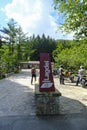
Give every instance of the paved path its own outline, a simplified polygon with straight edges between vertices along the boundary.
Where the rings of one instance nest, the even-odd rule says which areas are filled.
[[[60,114],[65,114],[80,113],[87,112],[87,90],[86,88],[82,88],[80,84],[77,86],[76,87],[76,83],[72,83],[68,80],[65,80],[65,85],[61,85],[60,86],[59,81],[57,77],[55,79],[54,77],[55,85],[62,94],[62,96],[60,98]]]
[[[34,100],[35,102],[34,97],[34,85],[31,85],[30,82],[30,75],[29,70],[21,70],[23,71],[19,74],[15,74],[5,79],[1,80],[0,81],[0,116],[5,116],[22,115],[31,115],[35,114],[35,108],[34,104],[35,106]]]
[[[15,74],[6,79],[0,80],[0,130],[45,130],[43,129],[52,130],[87,130],[87,89],[82,88],[80,85],[77,87],[73,84],[66,81],[65,84],[66,85],[59,85],[59,82],[57,77],[54,78],[56,88],[62,93],[62,96],[60,98],[60,102],[59,115],[55,116],[37,117],[35,114],[35,108],[34,89],[34,85],[31,85],[30,82],[30,74],[29,70],[21,70],[23,71],[19,74]]]
[[[21,70],[23,71],[19,74],[15,74],[5,79],[1,80],[0,81],[0,116],[4,116],[23,115],[35,115],[35,107],[34,90],[34,83],[32,86],[30,83],[31,78],[30,75],[30,71],[29,69],[27,70]],[[65,114],[80,113],[84,113],[82,112],[87,111],[87,89],[81,87],[80,84],[77,88],[74,83],[70,83],[69,81],[65,81],[65,85],[60,85],[57,77],[54,78],[55,86],[62,94],[62,96],[60,98],[60,103],[59,114]]]

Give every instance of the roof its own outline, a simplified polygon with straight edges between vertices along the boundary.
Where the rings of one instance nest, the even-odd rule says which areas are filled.
[[[40,61],[26,61],[24,62],[20,62],[20,64],[40,64]],[[53,64],[53,62],[50,63]]]
[[[19,62],[22,64],[40,64],[40,61],[26,61],[24,62]]]

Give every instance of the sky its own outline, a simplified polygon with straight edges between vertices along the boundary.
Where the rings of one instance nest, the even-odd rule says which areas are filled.
[[[59,15],[58,15],[57,11],[54,10],[53,5],[53,0],[0,0],[0,28],[5,27],[9,21],[9,19],[13,18],[22,28],[24,32],[24,33],[28,33],[28,36],[32,36],[34,33],[36,37],[38,35],[42,36],[43,32],[47,37],[49,35],[51,38],[56,39],[73,39],[73,33],[65,35],[65,33],[63,34],[58,28],[60,24],[62,21],[62,17]]]

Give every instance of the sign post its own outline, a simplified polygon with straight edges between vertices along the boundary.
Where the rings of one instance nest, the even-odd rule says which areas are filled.
[[[52,73],[51,62],[50,58],[49,53],[41,53],[40,56],[40,84],[39,91],[42,92],[50,92],[55,91],[55,89],[53,77]]]

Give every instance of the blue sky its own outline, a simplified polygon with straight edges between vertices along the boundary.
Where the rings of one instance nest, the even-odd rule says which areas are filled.
[[[18,22],[21,26],[24,32],[27,33],[28,31],[28,35],[31,36],[34,34],[37,36],[39,33],[40,37],[43,33],[47,36],[49,35],[51,37],[55,39],[72,39],[73,37],[73,33],[65,35],[60,31],[62,30],[57,29],[57,28],[62,21],[62,17],[58,15],[56,11],[54,10],[52,4],[53,6],[53,0],[0,0],[0,28],[6,26],[10,18],[14,18],[16,22]]]
[[[0,0],[0,26],[6,25],[6,15],[4,11],[4,7],[13,0]]]

